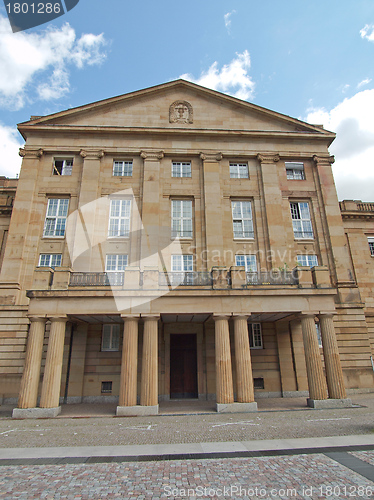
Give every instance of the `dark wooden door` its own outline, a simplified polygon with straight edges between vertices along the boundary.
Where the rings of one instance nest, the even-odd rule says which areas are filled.
[[[174,399],[177,398],[198,398],[197,373],[197,353],[196,334],[170,334],[170,397]]]

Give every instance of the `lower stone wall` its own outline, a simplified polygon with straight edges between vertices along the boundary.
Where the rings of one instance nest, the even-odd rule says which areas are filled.
[[[334,323],[342,366],[345,385],[347,389],[365,389],[374,387],[374,374],[371,359],[372,352],[370,343],[368,326],[363,309],[352,306],[341,306],[337,305],[337,314],[334,319]]]
[[[18,398],[20,383],[23,370],[29,324],[27,316],[27,307],[15,307],[9,308],[5,306],[0,306],[0,403],[14,403]]]

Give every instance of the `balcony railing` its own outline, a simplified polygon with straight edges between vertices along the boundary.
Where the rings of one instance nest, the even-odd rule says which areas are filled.
[[[97,272],[72,272],[70,275],[70,286],[122,286],[124,282],[124,272]]]
[[[299,285],[299,280],[297,275],[297,271],[283,271],[273,270],[269,272],[246,272],[246,284],[249,285]]]
[[[159,285],[166,286],[212,286],[212,278],[211,273],[207,272],[171,272],[167,273],[159,273]]]
[[[69,286],[123,286],[125,272],[70,272]],[[174,287],[183,286],[199,286],[210,287],[214,285],[211,272],[160,272],[158,282],[160,286],[170,286]],[[269,272],[245,272],[245,282],[244,286],[275,285],[298,285],[299,281],[297,273],[297,270],[293,270],[287,271],[275,269]],[[226,271],[225,279],[228,285],[234,288],[238,287],[232,285],[231,273]],[[139,286],[143,287],[144,273],[139,273]]]

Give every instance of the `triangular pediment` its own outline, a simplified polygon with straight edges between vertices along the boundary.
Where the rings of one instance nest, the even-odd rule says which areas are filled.
[[[182,80],[177,80],[168,83],[71,109],[43,117],[33,117],[33,120],[20,124],[19,128],[22,134],[31,127],[66,126],[70,127],[139,129],[138,128],[190,130],[215,130],[277,132],[300,132],[323,135],[331,135],[331,133],[321,128],[221,93],[205,88],[193,83]]]

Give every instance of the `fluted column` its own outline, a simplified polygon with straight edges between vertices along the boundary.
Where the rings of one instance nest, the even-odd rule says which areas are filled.
[[[57,408],[59,404],[63,355],[65,333],[67,317],[56,317],[51,319],[51,327],[48,345],[46,361],[41,395],[40,406],[42,408]]]
[[[41,363],[45,328],[46,318],[38,317],[29,317],[30,325],[30,329],[28,335],[25,363],[19,395],[18,408],[35,408],[37,403],[37,399],[40,376]]]
[[[216,394],[217,404],[230,404],[234,402],[231,357],[229,331],[228,317],[224,316],[214,317],[215,323],[215,346],[216,368]]]
[[[119,406],[135,406],[137,403],[137,374],[138,352],[138,317],[124,317],[124,326],[123,339],[122,356],[120,382],[119,401]]]
[[[314,317],[314,315],[302,315],[301,320],[306,363],[309,391],[309,396],[310,400],[322,400],[328,397],[325,377],[323,371],[322,362],[319,349]]]
[[[234,319],[235,356],[236,366],[237,392],[237,401],[240,403],[248,403],[254,401],[254,391],[252,370],[250,348],[248,332],[247,316],[235,316]]]
[[[142,362],[141,394],[140,403],[143,406],[158,406],[158,317],[154,316],[150,316],[144,319],[143,347]]]
[[[334,327],[332,314],[321,314],[319,316],[323,348],[326,374],[329,396],[331,399],[344,399],[347,397],[344,385],[343,376],[336,337]]]

